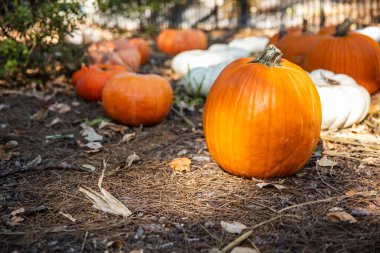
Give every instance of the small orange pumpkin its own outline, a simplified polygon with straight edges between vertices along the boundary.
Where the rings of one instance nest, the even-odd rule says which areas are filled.
[[[189,30],[169,29],[161,31],[157,38],[157,46],[159,50],[168,54],[172,56],[184,51],[192,50],[197,49],[202,49],[202,50],[207,48],[207,36],[203,31],[199,30]]]
[[[319,35],[314,34],[309,31],[307,22],[305,19],[304,21],[301,33],[295,32],[284,37],[278,41],[275,45],[282,51],[284,58],[302,67],[303,67],[305,58],[307,54],[311,51],[315,44],[319,41],[320,37]]]
[[[72,78],[72,83],[75,87],[78,81],[83,75],[87,73],[88,69],[83,63],[81,67],[81,68],[73,73]]]
[[[339,73],[345,74],[353,78],[371,94],[375,93],[378,89],[380,85],[380,47],[375,41],[368,36],[353,32],[349,32],[349,27],[353,22],[350,20],[345,20],[342,24],[338,25],[334,34],[322,36],[305,58],[305,62],[304,66],[307,71],[311,71],[317,69],[324,69]]]
[[[108,116],[113,119],[124,124],[132,126],[149,125],[157,124],[163,120],[169,112],[172,104],[173,96],[173,91],[170,84],[167,80],[160,76],[152,74],[143,75],[134,73],[123,73],[112,78],[103,89],[102,102],[104,108]]]
[[[132,71],[138,71],[140,64],[140,56],[139,52],[135,46],[130,43],[127,38],[122,38],[111,41],[105,41],[91,44],[87,50],[91,61],[96,64],[100,64],[102,63],[116,65],[124,65],[128,67]]]
[[[130,40],[130,43],[136,47],[139,52],[141,61],[141,65],[145,65],[148,61],[150,57],[151,53],[151,50],[146,40],[145,40],[141,38],[134,38]]]
[[[225,170],[230,173],[238,176],[264,178],[288,176],[298,171],[306,164],[317,145],[321,127],[321,105],[318,93],[308,74],[298,66],[286,60],[281,58],[281,52],[274,46],[270,44],[259,59],[247,58],[242,58],[233,62],[224,69],[214,83],[206,100],[203,119],[204,133],[209,152],[217,163]]]
[[[279,32],[278,32],[271,37],[270,36],[268,44],[273,44],[277,45],[277,41],[278,42],[282,39],[290,35],[297,35],[302,33],[302,29],[299,27],[291,27],[287,29],[286,29],[284,25],[281,25],[280,28]]]
[[[81,75],[83,76],[78,79],[76,86],[76,90],[77,94],[86,100],[92,101],[97,100],[101,100],[102,91],[105,84],[114,76],[119,73],[127,71],[127,68],[124,66],[113,65],[101,64],[96,64],[94,65],[90,65],[85,74]]]

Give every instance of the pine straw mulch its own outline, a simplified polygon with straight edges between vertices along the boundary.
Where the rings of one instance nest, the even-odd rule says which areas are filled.
[[[84,139],[80,134],[80,122],[106,116],[98,103],[87,103],[77,98],[72,89],[60,83],[46,93],[30,93],[20,89],[14,92],[3,89],[0,103],[8,106],[1,109],[0,128],[0,145],[14,139],[19,145],[11,149],[12,157],[8,160],[0,162],[1,172],[14,170],[41,156],[41,162],[25,171],[0,177],[0,252],[90,252],[126,252],[142,249],[146,252],[207,252],[213,248],[221,249],[239,236],[224,231],[219,223],[238,221],[254,231],[241,245],[262,252],[380,252],[380,149],[378,130],[380,117],[377,108],[362,124],[347,130],[323,133],[319,147],[305,168],[294,176],[280,179],[266,180],[272,187],[261,188],[257,185],[261,180],[240,178],[225,173],[212,160],[207,150],[202,131],[202,104],[196,106],[194,111],[184,109],[187,118],[197,126],[193,129],[177,114],[172,111],[166,120],[157,126],[144,128],[123,128],[124,133],[101,129],[97,131],[105,136],[102,150],[97,153],[90,153],[78,143]],[[105,161],[106,165],[103,187],[115,196],[132,211],[133,215],[125,219],[96,210],[78,189],[84,185],[95,190]],[[40,110],[56,102],[71,106],[71,111],[62,114],[51,111],[37,121],[29,118]],[[172,170],[168,164],[172,159],[183,156],[192,159],[191,172],[180,173]],[[356,223],[331,221],[326,215],[332,210],[344,211],[356,218]],[[46,135],[72,133],[74,138],[51,140],[45,140]],[[320,166],[316,160],[324,156],[338,164],[329,167]],[[135,152],[142,160],[128,167],[126,158]],[[96,169],[93,173],[80,170],[82,164],[92,164]],[[126,133],[135,133],[135,138],[125,143],[119,142]],[[21,208],[26,209],[16,216],[21,219],[11,221],[11,212]],[[60,123],[47,127],[57,116],[61,119]],[[64,162],[73,166],[68,169],[61,166]],[[72,221],[62,214],[70,214],[76,221]],[[277,189],[273,184],[284,186]],[[163,70],[167,75],[171,71]]]

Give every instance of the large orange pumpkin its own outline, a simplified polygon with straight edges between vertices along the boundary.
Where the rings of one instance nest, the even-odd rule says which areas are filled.
[[[298,33],[295,33],[285,36],[275,44],[282,52],[284,57],[288,60],[302,67],[303,67],[305,58],[307,54],[311,51],[314,46],[319,40],[321,36],[311,33],[308,29],[307,22],[304,22],[302,32]]]
[[[134,38],[130,40],[130,43],[136,47],[139,52],[141,61],[141,65],[143,65],[147,63],[149,59],[151,54],[151,50],[146,40],[145,40],[141,38]]]
[[[103,88],[107,81],[108,81],[115,75],[119,73],[127,71],[127,68],[124,66],[113,65],[101,64],[97,64],[93,65],[90,65],[85,74],[77,80],[76,89],[77,94],[86,100],[92,101],[95,100],[101,100],[102,92]]]
[[[203,31],[199,30],[184,30],[170,29],[166,29],[161,32],[158,36],[157,41],[157,46],[159,50],[166,53],[170,55],[175,55],[181,52],[191,50],[198,49],[202,49],[202,50],[207,48],[207,36]]]
[[[81,68],[73,73],[72,78],[72,84],[75,86],[80,78],[86,73],[87,73],[88,69],[83,63],[81,67]]]
[[[246,177],[267,178],[291,175],[301,169],[309,159],[317,145],[321,127],[321,105],[318,93],[307,73],[298,66],[281,58],[281,53],[275,46],[269,45],[261,57],[256,60],[252,58],[241,58],[228,65],[221,73],[213,85],[206,101],[203,121],[205,138],[209,151],[214,159],[223,169],[232,174]]]
[[[349,26],[353,23],[349,20],[345,20],[343,23],[337,26],[335,34],[322,36],[313,49],[306,57],[304,66],[306,70],[311,71],[317,69],[324,69],[339,73],[345,74],[355,79],[358,83],[364,87],[372,94],[378,90],[380,83],[380,49],[377,43],[368,36],[353,32],[349,34]]]
[[[169,82],[161,76],[150,74],[144,75],[132,73],[127,73],[123,74],[120,74],[111,79],[103,89],[102,101],[104,109],[109,117],[117,121],[130,126],[151,125],[161,122],[169,112],[172,104],[173,96],[173,91]]]
[[[87,50],[91,61],[96,64],[102,64],[102,63],[114,65],[124,65],[129,68],[130,71],[138,71],[141,61],[139,52],[137,48],[133,45],[125,38],[123,38],[110,41],[105,41],[91,44]]]

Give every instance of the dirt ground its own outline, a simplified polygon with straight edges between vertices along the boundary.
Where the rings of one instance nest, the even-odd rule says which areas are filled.
[[[380,252],[380,145],[371,139],[367,142],[337,140],[337,135],[378,137],[378,129],[372,125],[380,119],[379,114],[372,114],[365,123],[345,131],[328,133],[304,169],[292,177],[269,180],[246,179],[233,176],[221,170],[208,154],[202,130],[202,101],[193,108],[182,108],[184,114],[195,126],[194,128],[173,110],[161,124],[151,127],[133,128],[116,125],[99,129],[96,120],[106,117],[100,103],[84,101],[77,97],[71,86],[58,82],[42,93],[32,92],[30,88],[0,89],[0,141],[2,145],[0,165],[0,252],[118,252],[128,252],[141,249],[145,252],[208,252],[213,248],[221,249],[240,236],[222,229],[221,222],[240,222],[247,227],[243,232],[253,230],[252,235],[238,245],[265,252]],[[86,186],[96,191],[99,177],[105,166],[105,174],[102,186],[130,209],[133,214],[128,218],[107,214],[94,208],[79,188]],[[83,122],[93,123],[92,127],[104,137],[101,149],[95,152],[83,145],[87,143],[81,133]],[[169,167],[170,160],[184,156],[191,160],[191,171],[183,172],[174,171]],[[172,81],[177,93],[176,110],[180,110],[178,101],[195,101],[186,99],[177,81]],[[322,166],[316,161],[326,156],[337,164]],[[127,158],[135,152],[141,160],[130,163]],[[351,218],[334,217],[333,212],[348,214]],[[165,62],[164,56],[156,55],[154,61]],[[123,142],[122,137],[132,133],[130,140]],[[260,188],[262,182],[269,182],[269,187]],[[169,70],[157,70],[153,71],[169,74]],[[82,165],[96,170],[86,170]]]

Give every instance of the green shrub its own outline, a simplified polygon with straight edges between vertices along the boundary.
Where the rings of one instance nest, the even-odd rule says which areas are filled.
[[[63,0],[59,1],[19,0],[6,0],[0,2],[0,79],[10,79],[24,80],[25,77],[36,77],[43,81],[54,75],[57,71],[61,72],[66,70],[75,68],[82,59],[81,49],[70,45],[64,42],[64,36],[73,31],[78,24],[84,19],[84,15],[80,10],[80,1],[67,1]]]

